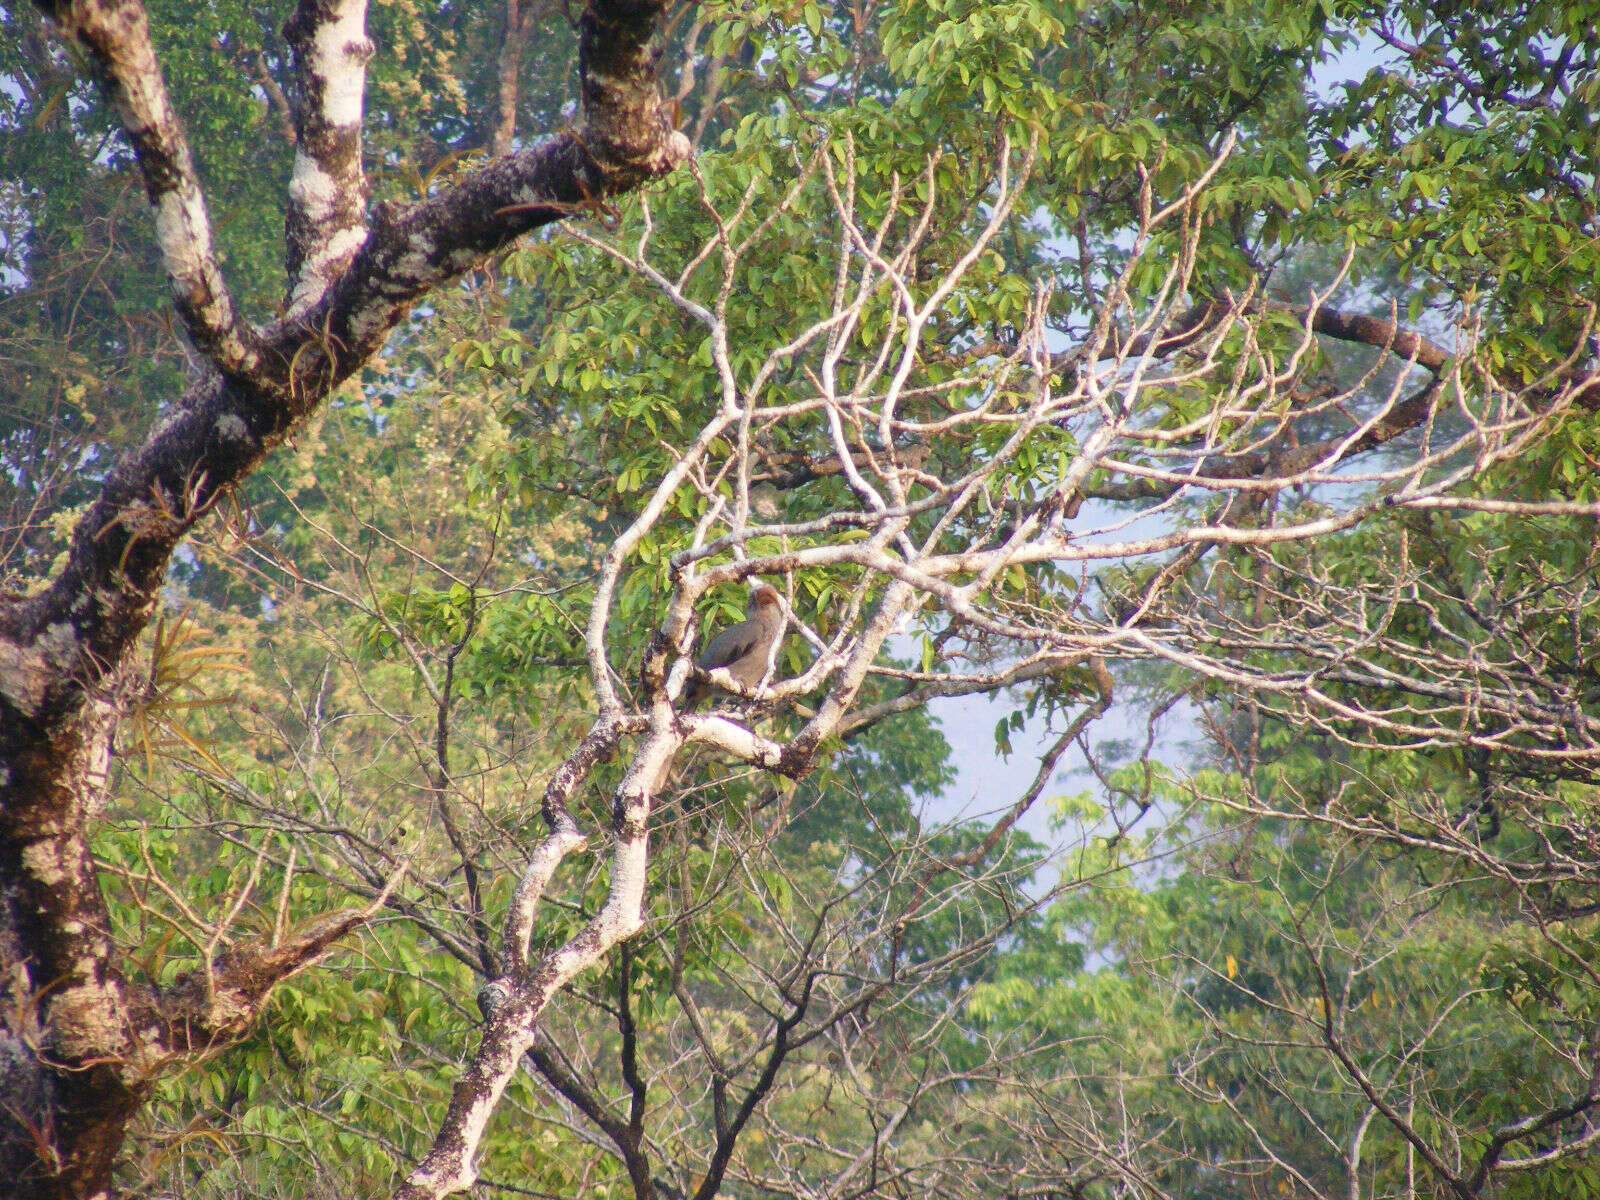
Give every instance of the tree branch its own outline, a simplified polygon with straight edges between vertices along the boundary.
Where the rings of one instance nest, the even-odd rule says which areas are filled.
[[[361,158],[365,65],[375,50],[365,31],[366,0],[300,0],[283,29],[294,63],[296,151],[289,185],[286,227],[286,262],[289,278],[288,310],[292,317],[317,302],[344,272],[366,239],[366,186]]]
[[[248,373],[260,364],[256,334],[238,321],[215,254],[210,220],[186,135],[173,108],[150,36],[143,4],[113,0],[36,0],[42,11],[85,50],[98,85],[117,114],[136,158],[155,220],[155,233],[173,300],[185,330],[197,350],[223,374]]]
[[[249,1031],[275,985],[316,962],[344,936],[369,920],[388,901],[387,890],[365,909],[333,913],[318,919],[289,941],[278,945],[238,947],[225,953],[209,971],[193,971],[168,987],[130,989],[129,1010],[133,1023],[147,1041],[151,1034],[166,1054],[186,1054],[211,1051],[241,1038]],[[401,878],[397,873],[390,887]]]

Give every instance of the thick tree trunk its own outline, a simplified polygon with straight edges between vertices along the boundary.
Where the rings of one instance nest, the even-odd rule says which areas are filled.
[[[87,835],[102,796],[110,734],[107,706],[87,703],[75,713],[41,730],[9,725],[3,742],[7,798],[0,820],[0,996],[4,1012],[0,1046],[0,1169],[19,1195],[77,1197],[100,1193],[122,1142],[122,1130],[146,1090],[134,1064],[138,1057]],[[20,674],[11,668],[5,676],[13,684]]]

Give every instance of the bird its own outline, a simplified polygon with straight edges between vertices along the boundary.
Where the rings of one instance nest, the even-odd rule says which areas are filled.
[[[749,689],[757,686],[766,674],[784,630],[785,621],[780,594],[771,585],[762,585],[753,592],[748,602],[746,620],[717,633],[698,657],[695,664],[699,671],[725,670],[733,681]],[[684,709],[690,709],[700,700],[718,689],[715,684],[699,678],[691,678],[683,694]]]

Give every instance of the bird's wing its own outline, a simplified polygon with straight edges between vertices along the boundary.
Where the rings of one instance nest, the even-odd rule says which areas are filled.
[[[729,634],[735,634],[735,630],[728,630],[713,641],[697,664],[703,670],[713,670],[729,666],[737,662],[753,651],[756,646],[756,637],[740,632],[735,636],[722,640]]]

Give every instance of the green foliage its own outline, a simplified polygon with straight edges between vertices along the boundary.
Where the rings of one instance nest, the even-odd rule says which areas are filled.
[[[1159,232],[1128,283],[1142,303],[1158,297],[1172,256],[1193,250],[1196,299],[1330,286],[1442,335],[1463,310],[1504,383],[1556,378],[1588,327],[1596,259],[1592,69],[1537,99],[1557,48],[1590,38],[1594,13],[1550,4],[1452,10],[1259,0],[1163,5],[924,0],[874,10],[806,3],[704,3],[694,35],[709,66],[684,116],[704,127],[696,168],[572,227],[686,269],[678,306],[587,236],[531,238],[427,313],[241,492],[238,510],[179,564],[124,743],[112,822],[97,844],[135,979],[169,983],[238,941],[271,939],[405,876],[386,916],[327,965],[284,984],[251,1039],[162,1081],[129,1183],[194,1196],[374,1193],[426,1145],[473,1029],[486,948],[538,826],[539,789],[593,708],[583,644],[599,563],[722,400],[718,355],[749,386],[773,348],[832,313],[842,195],[863,228],[924,203],[930,232],[909,275],[919,289],[968,254],[1006,179],[1027,175],[1013,215],[949,294],[907,376],[906,427],[988,399],[962,356],[1015,340],[1041,302],[1053,337],[1077,339],[1136,250],[1140,207],[1178,197],[1236,136],[1186,231]],[[1057,808],[1083,834],[1062,862],[1063,891],[1039,918],[1041,849],[1023,837],[926,828],[925,802],[951,782],[949,747],[925,710],[896,714],[831,747],[798,785],[688,757],[657,820],[647,933],[562,998],[548,1023],[621,1110],[618,1015],[626,998],[654,1075],[657,1160],[687,1189],[704,1166],[724,1064],[770,1035],[806,935],[828,951],[827,987],[910,973],[858,1010],[868,1048],[819,1035],[797,1053],[739,1152],[752,1180],[783,1167],[820,1190],[846,1153],[806,1161],[784,1130],[910,1163],[1027,1163],[1059,1123],[1123,1112],[1127,1162],[1088,1136],[1047,1154],[1060,1195],[1109,1196],[1118,1170],[1181,1197],[1299,1194],[1262,1145],[1325,1192],[1344,1189],[1343,1156],[1368,1107],[1329,1036],[1435,1139],[1475,1152],[1493,1129],[1582,1090],[1578,1048],[1597,1023],[1588,876],[1545,878],[1552,836],[1571,859],[1587,852],[1595,783],[1589,771],[1530,764],[1553,734],[1481,724],[1493,754],[1411,732],[1478,721],[1468,690],[1407,693],[1387,734],[1309,718],[1293,693],[1248,696],[1153,670],[1123,682],[1182,687],[1212,714],[1212,762],[1128,765]],[[7,241],[0,285],[0,453],[13,514],[49,493],[73,502],[181,379],[131,167],[94,95],[68,73],[30,9],[0,13],[0,199]],[[1320,661],[1319,627],[1368,633],[1364,677],[1328,669],[1318,685],[1341,703],[1389,705],[1388,671],[1448,675],[1437,648],[1469,642],[1485,671],[1559,676],[1576,712],[1597,712],[1593,520],[1566,514],[1407,512],[1302,546],[1221,548],[1187,575],[1194,610],[1228,630],[1193,653],[1261,670]],[[250,311],[269,315],[283,287],[276,243],[289,147],[257,70],[283,76],[275,13],[227,5],[154,7],[161,50],[211,196],[226,265]],[[497,8],[379,6],[367,146],[377,195],[407,199],[472,159],[492,90]],[[1005,459],[983,504],[938,534],[951,553],[1055,487],[1082,433],[1053,425],[1014,445],[1009,423],[1033,398],[1001,381],[988,428],[929,450],[931,472]],[[609,667],[628,700],[671,590],[673,558],[738,490],[729,476],[684,480],[630,563],[609,614]],[[484,1176],[538,1192],[627,1194],[618,1160],[552,1119],[548,1096],[524,1079],[485,1149]],[[1149,588],[1157,568],[1128,561],[1076,579],[1047,564],[1016,565],[988,582],[988,597],[1115,625]],[[1593,501],[1600,440],[1592,413],[1573,411],[1546,441],[1471,486],[1476,497]],[[755,414],[765,506],[796,527],[834,508],[846,481],[792,473],[825,426],[821,412],[770,428]],[[838,564],[778,579],[793,610],[824,638],[883,585]],[[1099,683],[1086,666],[1028,684],[994,732],[1002,754],[1030,720],[1077,712]],[[595,850],[570,862],[535,932],[541,944],[567,937],[600,905],[606,883]],[[555,126],[568,90],[571,30],[552,9],[523,114]],[[1300,337],[1299,319],[1281,314],[1213,349],[1229,370],[1272,361]],[[1361,1180],[1369,1195],[1401,1194],[1407,1143],[1381,1120],[1367,1128]],[[1211,385],[1187,381],[1144,395],[1146,430],[1178,430],[1213,411]],[[887,288],[842,339],[842,360],[869,360],[904,333]],[[1382,32],[1411,46],[1335,91],[1310,77]],[[1567,1163],[1507,1181],[1504,1196],[1584,1196],[1594,1183]],[[772,405],[813,395],[815,363],[793,357],[761,382]],[[863,531],[833,528],[747,546],[756,555],[845,544]],[[743,590],[712,591],[697,614],[701,637],[743,615]],[[59,550],[59,531],[35,529],[6,564],[19,574]],[[603,830],[613,761],[577,803],[586,826]],[[893,649],[931,672],[943,647],[928,625]],[[1258,520],[1322,512],[1323,496],[1264,499]],[[1319,346],[1328,378],[1364,378],[1371,363]],[[893,1128],[863,1100],[903,1092],[919,1096]],[[750,239],[731,279],[701,246]],[[693,304],[725,314],[726,347],[683,314]],[[83,476],[49,479],[39,466],[52,443]],[[693,1011],[721,1059],[713,1065],[682,1031]],[[799,675],[812,650],[790,637],[778,674]],[[868,681],[863,706],[897,694],[888,675]],[[924,1097],[921,1080],[946,1069],[959,1081]],[[1255,636],[1290,613],[1296,638]],[[1227,501],[1178,510],[1198,525]]]

